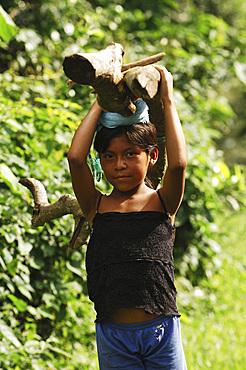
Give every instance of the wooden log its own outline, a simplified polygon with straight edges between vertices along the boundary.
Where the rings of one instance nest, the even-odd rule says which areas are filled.
[[[97,85],[97,79],[106,78],[110,80],[113,84],[117,84],[121,81],[123,77],[121,72],[122,64],[122,58],[124,53],[123,48],[120,44],[114,43],[110,43],[106,48],[97,52],[93,53],[85,53],[75,54],[65,57],[63,64],[64,71],[67,76],[73,81],[80,84],[94,86],[95,82]]]
[[[124,76],[124,81],[135,97],[140,97],[144,100],[149,100],[153,98],[157,94],[158,90],[158,84],[160,80],[160,73],[152,66],[146,66],[142,67],[136,67],[129,70]]]
[[[81,76],[76,74],[81,72],[81,70],[76,63],[80,61],[79,60],[81,56],[84,58],[85,62],[85,68],[86,66],[86,62],[88,54],[74,54],[66,57],[64,61],[64,70],[66,74],[68,74],[72,73],[76,76],[74,77],[76,80],[81,78]],[[121,72],[125,72],[130,69],[141,66],[145,66],[156,63],[157,62],[164,58],[165,54],[166,53],[160,53],[155,55],[145,58],[141,60],[122,65],[121,70]],[[69,87],[71,87],[79,83],[77,82],[76,82],[71,79],[72,80],[68,80],[67,85]],[[87,76],[87,79],[90,80],[89,76]],[[72,64],[74,63],[74,69],[72,65]],[[86,85],[88,83],[81,83]],[[96,55],[94,54],[96,53],[92,54],[90,55]],[[92,74],[92,75],[94,79],[94,75]],[[76,58],[78,58],[77,62]]]
[[[104,49],[95,53],[90,53],[74,54],[66,57],[63,63],[64,73],[73,81],[80,84],[92,86],[97,94],[99,104],[103,110],[110,112],[117,112],[125,116],[129,116],[135,113],[136,107],[133,103],[134,98],[129,90],[123,80],[123,75],[121,71],[122,65],[122,59],[124,52],[121,44],[111,43]]]
[[[87,53],[75,54],[68,56],[64,59],[63,66],[66,76],[71,79],[67,85],[72,86],[76,83],[92,86],[97,94],[98,102],[102,109],[109,112],[116,112],[124,116],[129,116],[135,113],[136,108],[134,102],[136,98],[128,88],[124,76],[122,72],[137,66],[145,66],[149,64],[154,63],[162,59],[165,55],[165,53],[160,53],[142,60],[125,65],[122,66],[122,58],[124,54],[123,48],[120,44],[114,43],[110,43],[106,48],[95,53]],[[154,97],[153,93],[150,92]]]

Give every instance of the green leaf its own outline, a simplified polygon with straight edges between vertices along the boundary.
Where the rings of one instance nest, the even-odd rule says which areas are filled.
[[[5,263],[7,264],[11,263],[11,262],[13,259],[13,257],[9,251],[9,249],[8,248],[4,248],[3,250],[2,248],[2,251]]]
[[[5,265],[4,261],[0,255],[0,264],[5,272],[6,269],[6,263]]]
[[[55,309],[55,310],[59,312],[60,308],[60,307],[57,301],[57,297],[52,294],[48,293],[44,293],[42,297],[42,299],[45,303],[47,308],[48,307],[51,307]]]
[[[234,64],[235,69],[237,76],[240,80],[240,81],[244,83],[245,86],[246,84],[246,67],[245,63],[241,63],[236,61]]]
[[[9,294],[8,297],[13,303],[18,310],[18,311],[23,312],[25,312],[27,308],[27,303],[11,294]]]
[[[5,42],[9,42],[12,39],[16,33],[17,27],[10,16],[8,15],[2,7],[0,4],[0,36]]]
[[[52,351],[53,351],[67,357],[72,358],[74,357],[70,354],[60,349],[49,344],[48,343],[48,348]]]
[[[38,310],[38,314],[39,314],[43,317],[48,318],[52,320],[54,319],[54,315],[50,312],[50,310],[44,307],[38,307],[37,312]]]
[[[14,132],[23,131],[23,129],[22,125],[15,120],[16,119],[11,118],[7,120],[6,123],[7,124],[9,125]]]
[[[9,187],[14,193],[21,193],[21,189],[22,190],[18,182],[18,180],[11,170],[6,164],[2,163],[0,165],[0,176]]]
[[[221,161],[219,164],[219,168],[221,172],[225,177],[227,179],[231,178],[230,177],[230,170],[227,165],[223,162]]]
[[[7,266],[7,268],[9,272],[12,276],[15,276],[18,264],[18,260],[17,259],[13,259]]]
[[[44,341],[30,340],[26,342],[24,346],[27,353],[33,354],[38,353],[42,353],[44,350],[46,346],[46,343]]]
[[[44,263],[45,264],[43,259],[41,258],[32,256],[29,261],[30,266],[35,269],[38,270],[42,269],[44,267]]]
[[[71,265],[69,261],[67,261],[66,264],[67,268],[75,274],[81,277],[83,277],[83,273],[82,269],[78,268],[75,267]]]
[[[28,305],[27,307],[27,311],[32,315],[34,316],[36,320],[40,320],[41,319],[41,315],[38,309],[32,306]]]
[[[12,330],[9,326],[7,326],[3,320],[0,320],[0,331],[3,335],[5,337],[16,347],[19,348],[22,346],[21,344],[14,334]]]
[[[22,256],[23,255],[29,255],[30,251],[32,250],[33,246],[32,244],[28,242],[24,242],[23,240],[19,240],[18,245],[19,250]]]
[[[27,284],[27,287],[22,285],[19,285],[18,288],[22,295],[23,295],[31,301],[32,300],[32,296],[30,292],[27,288],[28,286]]]

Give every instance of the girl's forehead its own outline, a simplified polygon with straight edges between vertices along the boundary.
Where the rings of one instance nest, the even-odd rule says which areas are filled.
[[[120,135],[112,138],[109,143],[109,146],[121,143],[121,144],[125,143],[123,144],[131,144],[133,145],[128,139],[124,133]]]
[[[106,151],[115,150],[123,150],[129,148],[136,148],[138,147],[134,144],[127,138],[125,134],[123,134],[114,138],[112,138]]]

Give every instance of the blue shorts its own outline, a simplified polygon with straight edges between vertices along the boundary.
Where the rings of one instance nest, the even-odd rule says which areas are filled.
[[[162,316],[149,321],[137,324],[122,324],[109,319],[96,324],[96,334],[99,364],[101,370],[116,369],[129,369],[134,370],[145,369],[149,370],[154,369],[183,370],[187,369],[181,338],[181,333],[179,317],[175,316],[164,317]]]

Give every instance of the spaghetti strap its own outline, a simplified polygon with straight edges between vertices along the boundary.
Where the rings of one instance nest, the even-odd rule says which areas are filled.
[[[98,211],[100,204],[103,194],[101,193],[97,204],[97,208],[95,214],[95,215],[92,222],[92,226],[91,228],[88,222],[88,224],[90,231],[90,236],[92,236],[93,230],[93,228],[94,220],[98,212]]]
[[[101,201],[103,195],[102,192],[98,201],[96,212],[97,214],[98,212],[98,211]]]
[[[168,213],[163,200],[160,194],[159,190],[158,188],[157,193],[158,195],[164,210],[168,215],[170,213]]]

